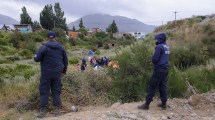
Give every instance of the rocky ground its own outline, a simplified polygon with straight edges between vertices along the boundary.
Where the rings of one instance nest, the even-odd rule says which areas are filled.
[[[215,91],[212,91],[207,93],[199,95],[197,94],[193,95],[188,99],[176,99],[176,98],[168,100],[168,106],[166,111],[162,110],[160,110],[162,109],[157,107],[157,105],[160,101],[156,99],[151,103],[150,108],[149,110],[141,110],[137,109],[137,106],[142,104],[142,102],[128,103],[123,104],[117,103],[114,104],[110,107],[91,107],[79,108],[79,112],[73,112],[65,114],[59,117],[53,117],[53,114],[49,114],[44,120],[170,120],[215,120]]]

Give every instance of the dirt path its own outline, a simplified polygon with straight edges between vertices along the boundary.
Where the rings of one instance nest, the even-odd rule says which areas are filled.
[[[46,120],[166,120],[170,119],[175,120],[215,120],[215,92],[211,92],[213,93],[202,94],[201,96],[194,96],[189,99],[172,99],[168,101],[168,107],[166,111],[161,110],[161,108],[158,108],[157,105],[159,101],[160,100],[156,99],[151,103],[150,108],[150,109],[146,111],[137,109],[137,106],[142,104],[142,102],[128,103],[123,104],[117,103],[113,104],[112,106],[107,108],[103,107],[91,107],[81,108],[78,112],[74,112],[63,115],[59,117],[47,117],[43,119]]]

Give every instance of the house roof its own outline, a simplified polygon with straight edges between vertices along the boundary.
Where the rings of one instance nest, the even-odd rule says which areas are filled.
[[[72,37],[78,37],[78,33],[80,32],[76,32],[73,31],[69,32],[69,36]]]

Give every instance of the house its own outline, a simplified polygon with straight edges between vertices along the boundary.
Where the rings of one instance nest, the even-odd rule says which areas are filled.
[[[143,32],[131,32],[132,36],[133,36],[137,39],[141,39],[144,38],[146,34]]]
[[[3,24],[5,25],[0,25],[0,30],[6,32],[12,32],[14,30],[12,25],[7,25]]]
[[[98,32],[102,32],[102,29],[100,28],[92,28],[92,34],[94,34]]]
[[[30,24],[15,24],[14,27],[15,30],[17,30],[22,33],[26,33],[33,32],[33,30]]]
[[[122,32],[120,33],[114,33],[113,36],[115,38],[120,38],[128,36],[132,36],[132,34],[127,32]]]
[[[69,37],[72,38],[77,39],[75,38],[79,38],[78,37],[79,32],[70,31],[69,33]]]

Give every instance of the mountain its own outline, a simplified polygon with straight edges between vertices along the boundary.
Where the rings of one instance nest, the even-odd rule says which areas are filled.
[[[152,32],[155,28],[157,26],[147,25],[135,19],[131,19],[126,17],[120,16],[112,16],[105,14],[93,14],[91,15],[87,15],[83,17],[82,18],[84,26],[90,30],[92,30],[92,28],[96,28],[96,27],[100,28],[104,31],[106,31],[106,28],[111,24],[114,19],[116,23],[118,28],[119,32],[143,32],[148,33]],[[77,20],[68,24],[68,26],[71,30],[73,26],[74,25],[77,30],[79,27],[80,19]]]
[[[20,23],[19,22],[12,18],[11,17],[0,14],[0,24],[4,24],[9,25]]]

